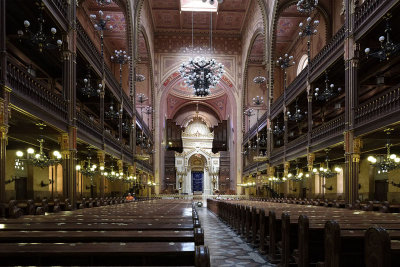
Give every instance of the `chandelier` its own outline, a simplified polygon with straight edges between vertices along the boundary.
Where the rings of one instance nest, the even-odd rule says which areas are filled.
[[[134,123],[130,123],[128,119],[126,120],[124,121],[126,122],[122,122],[122,131],[126,134],[130,134],[128,133],[132,130],[130,129],[134,129],[135,126]]]
[[[331,170],[329,166],[329,158],[328,154],[330,150],[331,149],[325,149],[326,154],[325,165],[326,166],[320,166],[320,168],[319,169],[315,168],[313,169],[313,173],[317,173],[322,177],[328,179],[333,177],[337,175],[342,169],[339,167],[338,166],[333,169],[335,170]]]
[[[277,175],[278,176],[273,176],[268,178],[269,181],[275,184],[281,184],[286,182],[287,180],[287,178],[285,177],[278,177],[280,176],[278,172]]]
[[[340,87],[335,90],[335,85],[333,84],[329,84],[328,72],[326,70],[325,72],[325,88],[323,92],[321,93],[319,88],[315,88],[315,96],[317,100],[322,101],[328,101],[339,93],[340,93],[341,89]]]
[[[122,105],[119,111],[116,111],[114,108],[113,98],[112,100],[111,98],[111,103],[108,111],[105,112],[105,116],[110,119],[112,120],[114,119],[118,119],[121,113],[121,116],[123,111],[122,109]]]
[[[80,164],[76,165],[76,170],[86,177],[92,177],[96,174],[97,170],[97,165],[92,163],[91,164],[91,160],[90,151],[86,161],[81,165]],[[100,171],[104,170],[104,168],[102,165],[100,168]]]
[[[369,55],[378,58],[380,61],[389,60],[391,56],[396,55],[400,50],[400,44],[395,44],[392,40],[391,42],[390,35],[391,29],[389,21],[392,15],[388,14],[386,16],[386,22],[385,33],[386,37],[383,35],[379,37],[380,46],[380,50],[371,53],[371,49],[366,47],[365,52],[368,58]]]
[[[275,125],[273,130],[273,134],[277,136],[281,136],[285,131],[285,127],[284,124],[281,128],[279,125],[279,121],[277,121],[276,125]]]
[[[57,32],[55,27],[50,28],[50,34],[45,33],[44,30],[45,20],[43,16],[43,11],[45,7],[44,3],[41,1],[37,4],[39,7],[39,17],[37,18],[38,24],[38,31],[34,33],[30,29],[31,24],[29,20],[24,20],[25,33],[29,34],[26,38],[33,44],[38,46],[39,52],[42,53],[44,49],[50,49],[61,48],[63,43],[61,39],[55,40],[55,36]],[[20,40],[24,37],[24,31],[18,29],[17,34]]]
[[[135,77],[135,81],[138,82],[143,82],[145,80],[145,76],[141,74],[136,74]]]
[[[314,20],[314,22],[312,22],[312,18],[310,17],[309,16],[306,20],[306,24],[303,24],[303,22],[300,22],[299,25],[301,31],[299,32],[299,36],[302,37],[307,36],[309,37],[317,33],[317,29],[316,28],[319,24],[319,20]]]
[[[376,157],[374,156],[369,156],[367,159],[371,164],[372,165],[378,169],[378,174],[382,173],[386,173],[392,170],[396,169],[400,167],[400,157],[399,157],[395,154],[391,154],[390,149],[391,145],[390,140],[391,139],[387,138],[386,149],[386,155],[380,155]],[[388,137],[393,129],[386,129],[385,131]]]
[[[263,76],[261,76],[261,72],[259,70],[259,75],[254,78],[253,81],[255,83],[260,85],[266,81],[266,78]]]
[[[42,138],[41,138],[37,140],[39,143],[39,152],[35,154],[35,150],[32,148],[28,148],[27,151],[27,157],[23,159],[24,153],[21,151],[17,151],[16,154],[17,157],[15,161],[15,166],[18,166],[19,168],[23,168],[23,163],[25,162],[30,165],[37,167],[43,168],[55,165],[61,163],[61,159],[62,157],[59,151],[53,151],[52,156],[53,157],[49,157],[44,153],[43,148],[44,139]]]
[[[110,5],[111,4],[111,0],[96,0],[96,1],[99,6],[103,6]]]
[[[211,4],[209,5],[214,5],[215,4],[215,0],[202,0],[203,3],[206,3],[207,1]],[[217,0],[218,3],[221,4],[223,3],[223,0]]]
[[[121,171],[120,173],[115,171],[114,172],[113,165],[111,165],[111,170],[109,172],[105,171],[101,173],[106,178],[111,181],[115,181],[121,179],[122,179],[123,175],[123,174]]]
[[[307,116],[307,112],[302,113],[298,106],[298,100],[296,99],[295,110],[295,114],[294,112],[292,115],[290,111],[287,112],[288,118],[291,121],[298,122],[302,121],[305,116],[306,114]]]
[[[310,14],[317,6],[318,4],[318,0],[299,0],[297,3],[297,10],[301,13],[306,13]]]
[[[179,71],[185,82],[189,87],[193,88],[195,96],[201,96],[199,97],[207,96],[211,93],[210,89],[215,87],[218,83],[224,73],[224,67],[221,63],[217,63],[216,59],[207,59],[203,57],[197,57],[193,59],[191,57],[188,62],[181,64]]]
[[[190,58],[189,61],[182,63],[178,70],[183,78],[186,85],[192,88],[195,96],[200,97],[204,97],[210,95],[211,93],[210,89],[214,88],[218,84],[224,73],[224,65],[218,62],[213,58],[208,59],[204,57],[197,57],[193,58]],[[210,55],[212,52],[212,11],[210,14]],[[192,45],[191,47],[194,52],[193,14],[192,11]],[[210,0],[210,4],[214,4],[216,1]]]
[[[102,83],[98,84],[98,88],[92,87],[91,73],[90,68],[88,68],[88,72],[86,76],[83,80],[84,84],[84,86],[80,89],[82,94],[88,97],[88,98],[97,96],[99,95],[102,88]]]
[[[307,173],[304,173],[302,168],[300,168],[299,169],[298,164],[296,161],[296,174],[294,175],[291,173],[288,174],[288,179],[292,181],[297,182],[301,181],[306,178],[308,178],[311,176]]]

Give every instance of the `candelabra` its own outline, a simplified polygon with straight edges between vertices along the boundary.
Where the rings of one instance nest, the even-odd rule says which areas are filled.
[[[288,56],[288,54],[285,54],[284,57],[279,57],[279,58],[276,62],[277,66],[281,68],[284,72],[284,93],[286,96],[286,92],[287,74],[287,69],[295,64],[295,61],[293,60],[293,56]]]
[[[90,19],[93,21],[95,30],[99,31],[100,35],[101,54],[102,66],[102,74],[104,77],[104,71],[105,67],[104,62],[104,31],[108,30],[112,31],[113,27],[112,25],[107,25],[110,20],[111,20],[111,16],[107,15],[108,16],[104,16],[104,12],[100,10],[98,11],[99,15],[99,18],[98,16],[94,14],[90,14]]]
[[[316,8],[318,4],[318,0],[299,0],[297,3],[297,10],[301,13],[305,13],[309,14]]]
[[[325,88],[323,92],[321,93],[319,93],[320,88],[315,88],[315,96],[317,100],[322,101],[328,101],[339,93],[340,93],[341,89],[340,86],[337,90],[337,93],[335,90],[335,85],[333,84],[329,84],[328,72],[326,70],[325,73]]]
[[[391,56],[398,54],[400,50],[400,44],[396,44],[391,40],[390,35],[391,29],[389,20],[390,22],[391,15],[387,14],[385,19],[386,19],[385,33],[386,37],[383,35],[379,37],[380,46],[380,50],[371,53],[371,49],[366,47],[365,52],[368,58],[369,55],[378,58],[380,61],[389,60]]]
[[[302,23],[304,22],[299,23],[300,30],[299,35],[301,37],[307,37],[307,61],[308,77],[309,79],[310,71],[310,65],[311,57],[310,53],[311,49],[311,36],[316,34],[318,31],[317,32],[317,27],[319,24],[319,20],[314,20],[313,23],[311,17],[306,18],[306,24]]]
[[[135,127],[134,123],[130,123],[128,119],[126,120],[124,120],[126,121],[122,123],[122,130],[125,134],[129,134],[130,130],[134,128]]]
[[[38,23],[38,31],[33,33],[30,29],[31,24],[29,20],[24,20],[24,24],[25,30],[17,30],[17,34],[20,40],[24,38],[24,31],[28,36],[25,37],[28,40],[33,44],[38,46],[39,52],[42,53],[44,49],[54,49],[58,47],[60,49],[63,43],[61,39],[54,40],[57,32],[57,30],[54,26],[50,28],[50,35],[44,32],[44,27],[46,24],[43,15],[43,11],[45,7],[44,3],[41,1],[37,3],[39,10],[39,15],[37,19]]]
[[[87,96],[88,98],[97,96],[100,94],[102,87],[102,83],[98,84],[98,88],[92,87],[91,71],[89,66],[88,69],[88,71],[86,77],[83,79],[84,85],[85,86],[80,89],[83,95]]]
[[[119,79],[120,85],[119,83],[121,92],[122,94],[122,66],[129,62],[130,58],[131,57],[126,54],[126,51],[120,50],[115,50],[114,53],[115,54],[111,56],[111,61],[117,64],[119,64],[120,80]]]

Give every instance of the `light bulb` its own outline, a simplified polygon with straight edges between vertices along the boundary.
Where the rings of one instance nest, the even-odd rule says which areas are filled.
[[[81,170],[81,166],[80,165],[76,165],[76,169],[77,171]]]
[[[17,151],[16,154],[17,157],[22,157],[23,156],[23,152],[21,151]]]
[[[52,27],[50,30],[53,35],[56,34],[57,31],[56,28]]]
[[[33,148],[28,148],[27,151],[28,154],[34,154],[34,152],[35,152]]]

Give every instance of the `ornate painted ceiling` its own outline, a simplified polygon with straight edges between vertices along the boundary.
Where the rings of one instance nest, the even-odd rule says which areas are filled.
[[[281,55],[281,54],[285,53],[298,35],[299,29],[299,23],[305,20],[307,16],[303,14],[298,12],[295,4],[286,9],[282,12],[277,24],[276,41],[276,51],[277,55]]]
[[[193,0],[150,0],[152,11],[152,16],[153,22],[156,31],[174,30],[172,31],[181,30],[190,30],[192,27],[192,11],[181,11],[181,5],[183,6]],[[248,8],[250,0],[228,0],[230,1],[225,1],[217,6],[217,12],[212,12],[212,21],[213,29],[217,31],[240,33],[246,16],[246,11]],[[210,29],[211,21],[210,11],[205,12],[193,12],[193,26],[195,30],[206,30]]]

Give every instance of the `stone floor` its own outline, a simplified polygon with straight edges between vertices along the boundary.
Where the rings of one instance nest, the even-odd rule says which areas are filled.
[[[265,266],[269,267],[274,265],[270,263],[254,249],[252,248],[233,231],[216,216],[206,208],[197,208],[200,219],[200,221],[205,233],[205,244],[209,248],[211,260],[211,266],[215,267],[236,266],[244,266],[248,267],[255,266]]]

